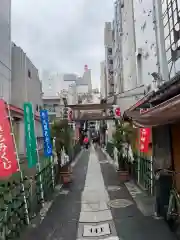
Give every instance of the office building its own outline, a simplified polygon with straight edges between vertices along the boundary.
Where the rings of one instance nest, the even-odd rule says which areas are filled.
[[[0,5],[0,98],[3,98],[5,101],[10,102],[11,100],[11,0],[1,0]]]

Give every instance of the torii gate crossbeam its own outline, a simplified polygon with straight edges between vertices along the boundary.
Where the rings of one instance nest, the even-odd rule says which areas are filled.
[[[115,118],[111,116],[88,116],[90,117],[86,116],[84,116],[77,118],[73,118],[72,121],[88,121],[86,120],[93,121],[108,120],[114,120]]]
[[[110,108],[114,105],[110,104],[76,104],[74,105],[67,105],[67,107],[71,108],[73,110],[101,110]]]

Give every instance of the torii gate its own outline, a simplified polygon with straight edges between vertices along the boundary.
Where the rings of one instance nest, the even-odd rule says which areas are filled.
[[[89,120],[113,120],[114,118],[113,114],[109,116],[107,113],[107,110],[112,108],[117,105],[114,105],[106,103],[98,104],[83,104],[67,105],[68,109],[69,107],[73,112],[72,121]],[[87,110],[92,111],[97,110],[101,110],[101,111],[97,113],[98,112],[84,113],[84,112],[82,113],[81,111],[89,111]]]

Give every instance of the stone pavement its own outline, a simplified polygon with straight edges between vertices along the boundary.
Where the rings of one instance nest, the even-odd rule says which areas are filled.
[[[89,157],[89,151],[84,151],[75,166],[73,171],[74,179],[73,183],[67,189],[62,189],[60,193],[56,198],[46,216],[40,225],[33,229],[30,229],[23,238],[25,240],[89,240],[95,239],[104,240],[149,240],[151,239],[156,240],[162,239],[167,240],[176,240],[175,236],[170,231],[164,221],[154,219],[150,216],[146,216],[138,209],[136,204],[127,189],[125,185],[120,185],[117,174],[114,168],[107,160],[105,156],[100,149],[96,151],[91,147]]]

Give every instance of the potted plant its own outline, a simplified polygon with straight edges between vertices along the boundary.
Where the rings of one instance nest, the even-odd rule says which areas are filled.
[[[70,152],[72,148],[71,131],[72,131],[68,124],[68,121],[66,120],[59,120],[61,121],[57,121],[52,125],[51,132],[52,137],[55,138],[55,144],[56,152],[58,160],[58,172],[63,181],[63,183],[66,178],[66,182],[71,180],[70,179],[71,175],[71,171],[69,163],[67,163],[63,166],[62,167],[61,156],[62,150],[66,155],[70,156]]]
[[[120,180],[124,182],[125,181],[129,180],[129,169],[128,156],[129,144],[131,132],[128,126],[126,125],[121,121],[122,122],[116,122],[116,130],[113,135],[114,145],[117,148],[118,152],[118,173],[120,177]]]

